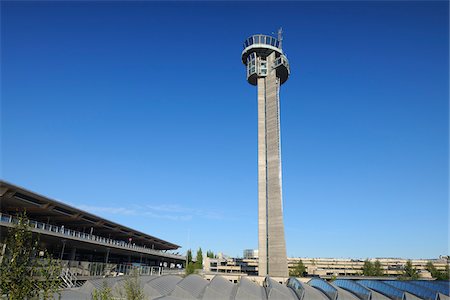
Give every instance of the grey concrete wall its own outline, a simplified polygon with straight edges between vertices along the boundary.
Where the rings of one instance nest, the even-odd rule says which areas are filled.
[[[281,166],[280,133],[280,120],[278,90],[279,88],[279,80],[276,76],[276,71],[269,67],[268,74],[266,78],[258,78],[258,197],[259,213],[258,217],[259,233],[259,275],[262,276],[266,275],[284,277],[288,277],[288,271],[284,231],[282,205]],[[275,53],[273,53],[267,58],[268,66],[272,65],[275,58]]]

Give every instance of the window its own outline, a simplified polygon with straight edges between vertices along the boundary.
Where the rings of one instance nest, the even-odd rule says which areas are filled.
[[[255,36],[254,39],[255,39],[255,43],[258,43],[256,44],[260,43],[260,37],[259,36]]]

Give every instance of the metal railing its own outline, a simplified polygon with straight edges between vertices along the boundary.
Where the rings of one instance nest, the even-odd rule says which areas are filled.
[[[140,246],[122,241],[116,240],[82,232],[77,231],[70,229],[64,228],[64,226],[58,226],[50,224],[40,222],[32,220],[29,220],[29,226],[33,229],[50,232],[63,236],[71,237],[75,238],[88,240],[107,245],[117,247],[126,248],[154,255],[177,259],[181,260],[185,260],[185,257],[180,255],[164,252],[157,250],[151,249],[144,246]],[[13,216],[4,213],[0,213],[0,223],[17,224],[19,219]]]
[[[174,268],[169,268],[158,266],[150,266],[126,264],[117,264],[96,262],[78,261],[69,261],[65,260],[61,261],[62,269],[70,270],[70,273],[78,277],[118,276],[121,275],[132,275],[136,270],[139,275],[155,275],[178,274],[182,274],[186,271],[184,269]]]
[[[70,274],[77,277],[100,277],[111,276],[132,275],[134,271],[141,275],[155,275],[168,274],[164,270],[165,268],[157,266],[136,266],[129,264],[116,264],[96,262],[76,261],[63,261],[61,262],[63,270],[70,271]],[[174,271],[178,271],[179,269],[174,269]]]

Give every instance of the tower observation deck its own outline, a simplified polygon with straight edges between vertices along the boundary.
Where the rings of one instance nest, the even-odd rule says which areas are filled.
[[[288,79],[290,72],[288,60],[282,49],[281,29],[277,38],[260,34],[251,36],[245,40],[242,55],[242,61],[247,67],[247,81],[251,84],[257,86],[258,117],[258,208],[259,276],[267,275],[279,277],[288,277],[288,270],[283,220],[281,172],[280,115],[279,93],[280,87]]]

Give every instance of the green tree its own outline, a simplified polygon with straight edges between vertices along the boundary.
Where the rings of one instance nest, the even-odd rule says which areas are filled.
[[[438,270],[433,264],[430,260],[426,265],[426,269],[431,273],[431,276],[437,280],[448,280],[449,278],[449,268],[447,264],[444,271],[442,271]]]
[[[447,280],[447,282],[450,278],[450,275],[449,264],[447,263],[441,279],[443,280]]]
[[[373,276],[374,272],[374,266],[367,258],[364,262],[363,269],[362,271],[364,276]]]
[[[124,293],[120,292],[120,293],[123,298],[123,293],[124,295],[126,300],[144,300],[145,297],[144,292],[141,286],[140,281],[139,272],[137,268],[135,268],[130,276],[125,280],[124,285]]]
[[[440,274],[439,270],[437,270],[433,263],[430,261],[429,261],[426,266],[426,270],[429,271],[432,277],[437,279],[438,278],[439,278],[441,274]]]
[[[200,247],[197,252],[196,259],[196,263],[195,268],[198,269],[203,269],[203,257],[202,250]]]
[[[94,291],[92,293],[92,300],[111,300],[113,299],[112,290],[107,284],[106,282],[103,282],[103,285],[101,289],[94,289]]]
[[[186,265],[185,274],[187,275],[195,273],[195,267],[193,262],[191,262],[193,261],[189,262],[187,266]]]
[[[417,279],[419,278],[418,272],[416,268],[414,268],[411,261],[409,260],[408,260],[405,265],[404,268],[403,273],[400,277],[400,279],[406,280]]]
[[[306,273],[306,268],[303,263],[302,260],[299,260],[299,261],[294,268],[290,270],[289,275],[295,277],[303,277],[305,276],[307,272]]]
[[[36,297],[40,299],[53,299],[54,293],[59,292],[61,268],[60,261],[54,259],[45,251],[39,251],[38,246],[38,239],[33,237],[32,233],[29,226],[29,221],[25,212],[17,216],[17,222],[14,227],[9,229],[5,243],[6,247],[5,252],[0,265],[0,294],[7,294],[9,300],[30,299]],[[42,253],[42,257],[38,258],[38,253]]]
[[[192,261],[192,253],[191,249],[188,249],[187,252],[186,257],[187,255],[187,263],[193,262]]]
[[[62,281],[59,275],[60,275],[62,270],[61,261],[54,259],[45,249],[44,251],[40,251],[44,256],[38,260],[37,267],[38,271],[37,273],[40,277],[38,283],[37,281],[37,286],[41,292],[41,297],[43,300],[52,299],[54,298],[54,294],[59,294],[60,288]]]
[[[18,223],[13,227],[9,229],[6,241],[6,250],[0,268],[0,289],[3,293],[8,295],[8,299],[13,300],[22,300],[27,298],[31,298],[37,294],[34,284],[32,274],[35,267],[35,262],[34,258],[37,250],[37,244],[33,239],[32,234],[29,228],[28,220],[24,212],[18,218]]]
[[[208,250],[207,253],[207,257],[211,258],[215,258],[214,252],[210,250]]]
[[[376,260],[373,265],[373,276],[384,276],[384,272],[383,269],[379,260]]]

